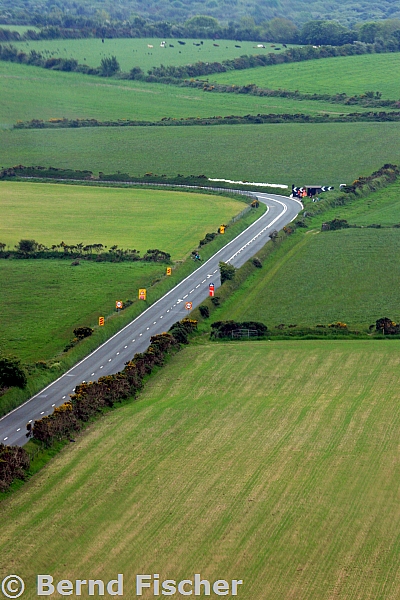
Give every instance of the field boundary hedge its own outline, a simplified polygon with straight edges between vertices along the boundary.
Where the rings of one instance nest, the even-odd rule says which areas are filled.
[[[345,113],[338,115],[327,113],[312,115],[301,113],[273,113],[250,115],[235,115],[207,117],[165,118],[158,121],[127,120],[107,121],[100,121],[96,119],[51,119],[47,121],[36,119],[24,122],[18,122],[13,125],[13,129],[54,129],[63,128],[138,127],[179,127],[202,126],[235,125],[241,124],[248,125],[288,123],[324,123],[375,122],[400,121],[400,111],[384,112],[369,111],[361,113]],[[400,107],[400,101],[393,103]]]
[[[146,378],[158,367],[163,367],[168,356],[179,351],[184,345],[189,343],[189,338],[197,328],[197,322],[189,317],[173,324],[168,333],[159,334],[151,337],[149,346],[145,352],[135,354],[132,360],[128,362],[122,371],[112,375],[105,376],[94,382],[82,383],[75,388],[75,393],[71,395],[69,400],[54,409],[52,414],[27,424],[27,438],[31,438],[37,442],[45,448],[51,447],[54,443],[66,439],[84,429],[87,424],[128,398],[136,399],[138,394],[143,388]],[[0,443],[0,492],[7,491],[15,478],[25,479],[29,476],[30,460],[30,455],[24,448],[17,446],[7,446]]]
[[[39,67],[57,71],[76,72],[103,77],[110,77],[119,79],[144,81],[150,83],[154,82],[170,84],[205,86],[205,91],[230,91],[216,84],[212,86],[203,80],[197,81],[196,78],[234,70],[245,70],[255,68],[287,63],[294,63],[320,59],[378,53],[400,52],[400,40],[395,40],[387,47],[378,42],[374,43],[356,42],[339,46],[327,45],[315,46],[309,45],[287,49],[281,53],[277,54],[273,52],[266,54],[250,55],[244,55],[234,59],[228,59],[221,62],[199,62],[189,65],[175,66],[171,65],[167,66],[161,65],[148,70],[147,76],[140,67],[135,66],[128,72],[121,72],[116,57],[102,59],[102,67],[91,67],[86,64],[81,64],[74,58],[47,57],[44,53],[33,50],[28,54],[20,50],[11,44],[0,45],[0,60]],[[381,92],[368,92],[365,100],[371,102],[366,106],[389,106],[380,100]],[[248,86],[224,86],[227,88],[232,87],[240,93],[254,93],[254,89],[258,89],[253,83]],[[352,96],[347,103],[357,103],[357,96]],[[107,68],[107,61],[113,64]],[[258,95],[264,95],[257,91]],[[343,95],[337,94],[338,98]],[[308,97],[313,95],[304,95]]]

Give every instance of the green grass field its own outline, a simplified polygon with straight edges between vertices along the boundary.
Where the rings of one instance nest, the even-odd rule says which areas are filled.
[[[397,282],[400,276],[400,268],[398,260],[400,249],[400,231],[396,229],[379,230],[371,229],[352,229],[319,233],[317,229],[302,237],[301,241],[289,250],[285,247],[281,248],[277,256],[269,260],[261,271],[250,278],[213,316],[213,320],[251,320],[262,321],[272,329],[279,323],[312,326],[340,321],[345,322],[353,329],[366,329],[379,318],[387,316],[398,322],[400,318],[400,292]]]
[[[244,41],[239,43],[231,40],[219,40],[215,42],[210,39],[204,39],[202,45],[194,46],[201,41],[197,39],[185,39],[185,45],[180,45],[176,39],[166,39],[166,47],[160,47],[163,38],[156,38],[105,39],[103,44],[101,39],[95,38],[88,39],[56,40],[49,40],[14,42],[15,46],[27,53],[33,50],[38,51],[49,57],[76,58],[80,64],[86,64],[92,67],[99,67],[103,57],[116,56],[121,66],[121,70],[127,72],[135,66],[140,66],[145,72],[153,67],[161,65],[185,65],[200,61],[205,62],[220,62],[245,55],[265,54],[269,52],[279,53],[267,43],[265,49],[257,48],[257,42]],[[280,44],[280,51],[284,50]],[[148,45],[154,46],[149,49]]]
[[[66,73],[50,71],[41,68],[4,62],[0,62],[0,128],[8,128],[20,121],[35,119],[68,118],[96,118],[100,120],[125,119],[159,120],[165,117],[177,118],[194,117],[202,117],[267,113],[299,113],[314,114],[323,113],[340,114],[354,111],[354,107],[349,107],[321,102],[302,101],[280,98],[262,98],[240,94],[212,94],[196,89],[164,85],[87,76],[77,73]]]
[[[114,313],[116,300],[137,300],[138,288],[149,288],[154,279],[161,278],[165,273],[165,265],[153,265],[146,263],[99,263],[82,261],[78,267],[71,267],[71,260],[0,260],[0,278],[2,282],[2,294],[0,300],[0,349],[7,353],[16,355],[25,363],[33,363],[37,361],[54,359],[57,363],[59,357],[55,358],[74,337],[73,329],[80,326],[96,327],[99,315],[108,316]]]
[[[370,90],[383,92],[383,99],[400,99],[400,81],[394,74],[400,70],[400,53],[365,55],[312,60],[304,62],[269,66],[240,71],[232,71],[213,75],[209,78],[220,83],[229,83],[239,85],[254,83],[260,87],[266,87],[272,89],[282,89],[297,90],[303,93],[325,93],[334,94],[344,92],[349,95],[360,94]]]
[[[135,574],[160,573],[160,579],[192,579],[195,572],[208,579],[243,579],[237,598],[264,600],[337,598],[341,600],[384,600],[399,598],[400,586],[398,529],[400,525],[398,448],[399,410],[398,396],[399,342],[301,342],[213,343],[187,348],[150,381],[138,401],[107,415],[78,438],[1,507],[2,522],[0,579],[13,572],[26,579],[26,600],[34,599],[37,573],[53,575],[54,579],[115,579],[118,572],[124,574],[124,596],[135,597]],[[148,592],[142,598],[165,597]]]
[[[363,226],[375,224],[379,224],[384,227],[396,225],[400,223],[400,181],[396,181],[385,188],[377,191],[366,197],[360,198],[346,205],[332,208],[318,216],[317,214],[313,219],[313,227],[320,226],[322,222],[331,220],[335,218],[346,219],[350,224]],[[312,211],[317,205],[310,202],[305,207]]]
[[[159,190],[127,189],[75,186],[54,184],[18,183],[2,181],[0,185],[0,205],[2,217],[0,228],[0,241],[12,247],[21,239],[34,239],[38,242],[50,246],[63,241],[67,244],[87,244],[100,243],[109,247],[116,244],[120,247],[140,250],[142,257],[148,248],[157,248],[170,253],[173,260],[185,258],[208,231],[216,231],[221,223],[229,220],[243,210],[245,204],[228,197]]]
[[[368,175],[388,161],[397,165],[400,161],[400,123],[351,123],[347,124],[314,124],[234,125],[207,127],[135,128],[112,128],[53,130],[26,130],[0,131],[1,167],[19,164],[52,166],[83,169],[108,173],[119,170],[134,175],[142,175],[149,171],[160,174],[174,175],[181,173],[186,175],[203,173],[207,176],[285,184],[311,184],[334,185],[351,182],[359,175]]]
[[[121,248],[135,248],[143,254],[150,248],[157,248],[169,252],[174,260],[186,258],[208,231],[217,231],[218,226],[243,210],[245,204],[227,197],[152,190],[101,188],[63,185],[1,182],[0,187],[0,203],[2,218],[0,229],[0,240],[11,248],[21,239],[33,239],[50,247],[54,244],[99,243],[109,247],[116,244]],[[71,267],[71,260],[0,260],[0,278],[2,282],[0,333],[0,349],[16,354],[24,361],[46,360],[60,353],[73,336],[72,331],[78,325],[96,326],[98,315],[112,313],[117,299],[136,299],[138,287],[146,288],[165,273],[165,265],[152,266],[144,263],[90,263],[82,261],[80,267]]]
[[[267,259],[263,269],[255,273],[213,315],[213,320],[260,320],[272,329],[280,323],[312,326],[340,321],[345,322],[353,329],[365,330],[379,318],[389,316],[396,322],[400,321],[400,296],[397,282],[400,275],[398,260],[400,249],[400,229],[391,227],[400,222],[400,181],[346,205],[332,208],[312,218],[308,232],[304,234],[299,231]],[[325,232],[321,232],[321,223],[337,218],[346,219],[349,223],[365,227]],[[316,204],[308,203],[306,207],[307,211],[319,208]],[[365,228],[373,224],[381,224],[383,229]]]

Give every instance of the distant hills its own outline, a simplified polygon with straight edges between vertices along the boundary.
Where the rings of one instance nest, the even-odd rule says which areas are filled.
[[[10,23],[29,24],[51,24],[58,25],[61,16],[70,20],[71,27],[75,20],[94,20],[103,22],[114,21],[131,21],[136,17],[160,21],[182,23],[197,15],[206,15],[217,19],[219,23],[226,26],[229,22],[240,23],[245,27],[251,27],[278,18],[285,18],[300,26],[309,21],[319,19],[336,21],[351,29],[356,23],[400,18],[400,0],[364,0],[360,3],[353,0],[138,0],[65,0],[0,0],[0,22],[4,24]]]

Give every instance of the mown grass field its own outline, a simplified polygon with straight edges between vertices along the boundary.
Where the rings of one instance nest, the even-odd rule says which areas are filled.
[[[52,118],[96,118],[100,120],[125,119],[159,120],[165,117],[173,118],[222,116],[267,113],[301,113],[311,114],[326,113],[337,114],[355,111],[353,107],[327,103],[275,98],[262,98],[240,94],[212,94],[196,89],[165,85],[87,76],[77,73],[66,73],[50,71],[41,68],[4,62],[0,62],[0,128],[11,127],[19,121],[38,119],[48,120]]]
[[[400,53],[389,53],[330,58],[256,68],[240,71],[232,71],[213,75],[209,78],[220,83],[227,83],[239,85],[254,83],[262,88],[297,90],[303,93],[326,93],[333,94],[345,92],[347,95],[362,94],[366,91],[381,91],[384,99],[400,99],[400,81],[393,75],[400,70]]]
[[[281,323],[312,326],[340,321],[345,322],[353,329],[365,330],[379,318],[386,315],[398,322],[400,318],[400,297],[397,283],[400,273],[397,257],[400,251],[400,230],[392,226],[400,222],[400,181],[343,206],[334,207],[312,218],[307,234],[300,230],[272,255],[267,260],[262,270],[258,271],[213,314],[213,319],[260,320],[272,328]],[[345,229],[337,231],[321,232],[321,224],[336,218],[345,219],[351,224],[364,227]],[[306,211],[316,211],[319,205],[309,202],[306,206]],[[382,229],[366,227],[373,224],[381,225]]]
[[[160,47],[163,38],[153,38],[105,39],[103,44],[100,38],[87,39],[26,41],[12,43],[17,47],[27,53],[33,50],[40,52],[49,57],[74,58],[81,64],[86,64],[92,67],[100,67],[101,59],[115,55],[123,71],[127,72],[135,66],[139,66],[145,71],[161,64],[174,66],[190,64],[198,61],[209,62],[221,61],[247,55],[265,54],[269,52],[279,53],[285,49],[279,44],[280,51],[270,47],[270,44],[265,44],[265,48],[257,48],[257,42],[246,41],[240,42],[229,40],[220,40],[202,39],[203,43],[199,46],[193,45],[201,43],[199,39],[184,39],[185,45],[179,44],[177,39],[165,39],[166,47]],[[149,49],[148,45],[154,46]]]
[[[115,244],[119,247],[139,250],[142,257],[149,248],[158,248],[170,253],[174,261],[186,258],[208,231],[216,231],[221,223],[226,222],[246,207],[243,203],[227,197],[154,190],[103,188],[47,184],[0,182],[0,203],[2,218],[0,229],[0,240],[11,248],[21,239],[33,239],[50,247],[63,241],[68,245],[101,243],[108,248]],[[138,288],[147,288],[165,273],[165,265],[150,265],[146,263],[99,263],[82,261],[78,267],[71,267],[71,260],[0,260],[0,278],[2,282],[2,294],[0,300],[0,349],[9,353],[14,353],[25,362],[50,359],[60,352],[73,337],[73,328],[82,325],[95,327],[98,316],[112,314],[117,299],[137,300]]]
[[[351,328],[365,330],[379,318],[388,316],[398,323],[400,319],[400,291],[397,283],[400,276],[400,268],[398,258],[400,251],[400,231],[396,229],[377,230],[373,229],[353,229],[328,232],[320,232],[316,229],[306,235],[290,249],[286,247],[280,248],[277,255],[266,262],[263,269],[248,280],[213,316],[213,320],[228,319],[262,321],[272,329],[281,323],[307,326],[324,325],[339,321],[347,323]]]
[[[124,595],[135,597],[135,574],[160,573],[160,579],[192,579],[195,572],[212,581],[219,579],[243,579],[238,598],[264,600],[337,598],[341,600],[387,600],[400,595],[399,546],[399,489],[398,434],[400,416],[398,398],[399,342],[267,342],[258,343],[212,344],[187,348],[150,381],[138,401],[109,414],[77,439],[1,507],[2,524],[0,577],[16,572],[26,580],[26,600],[35,598],[36,574],[49,573],[58,581],[62,579],[110,579],[124,573]],[[157,598],[150,589],[142,598]]]
[[[320,226],[322,222],[331,220],[335,218],[346,219],[349,224],[363,226],[375,224],[385,227],[392,226],[400,223],[400,180],[365,197],[360,198],[346,205],[333,207],[320,215],[316,214],[313,218],[313,227]],[[307,210],[315,211],[319,206],[309,202],[306,206]]]
[[[226,222],[245,208],[245,204],[229,197],[173,191],[74,186],[58,184],[16,183],[2,181],[0,185],[0,205],[2,217],[0,227],[0,241],[12,247],[21,239],[33,239],[49,247],[62,241],[68,244],[89,244],[100,243],[109,247],[116,244],[121,248],[137,249],[143,255],[150,248],[158,248],[171,254],[172,261],[185,258],[208,231],[216,231],[222,222]]]
[[[53,130],[0,131],[1,160],[0,166],[41,164],[69,168],[86,169],[108,173],[120,171],[138,175],[148,172],[171,175],[179,173],[262,182],[300,185],[309,184],[336,185],[351,182],[359,175],[368,175],[388,161],[397,165],[400,161],[400,123],[351,123],[347,124],[312,124],[234,125],[207,127],[148,128],[144,127]]]
[[[101,263],[81,261],[80,265],[75,267],[71,266],[71,260],[46,260],[0,260],[0,278],[2,282],[2,292],[0,300],[0,349],[8,354],[16,355],[25,363],[33,363],[40,360],[58,362],[61,357],[57,357],[74,337],[73,330],[77,327],[84,326],[97,327],[99,316],[108,316],[114,314],[116,300],[137,300],[138,288],[148,288],[155,279],[165,276],[165,265],[154,265],[147,263]]]

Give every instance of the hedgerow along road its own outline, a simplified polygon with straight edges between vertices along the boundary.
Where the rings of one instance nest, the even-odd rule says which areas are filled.
[[[297,200],[277,195],[256,192],[251,194],[261,202],[267,205],[268,209],[261,217],[204,263],[200,263],[198,268],[135,319],[51,384],[28,400],[22,405],[0,419],[0,442],[9,445],[24,445],[26,441],[26,425],[52,413],[54,408],[64,403],[74,391],[75,387],[84,381],[93,381],[101,377],[123,370],[125,363],[132,359],[135,353],[142,352],[148,347],[151,336],[167,331],[177,321],[189,316],[190,312],[209,296],[210,282],[216,291],[220,285],[219,261],[229,263],[236,267],[240,267],[260,250],[269,239],[269,234],[275,229],[279,231],[296,217],[303,205]]]

